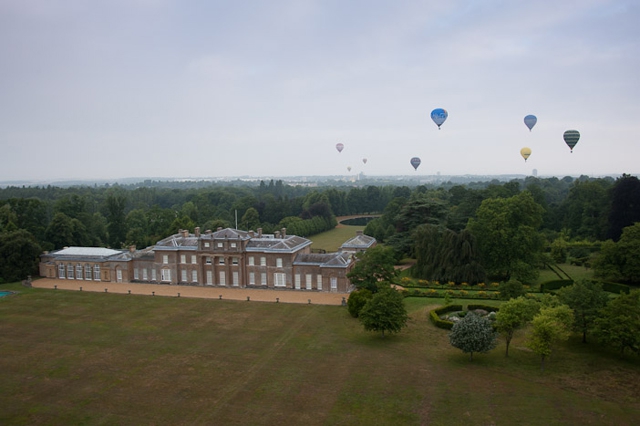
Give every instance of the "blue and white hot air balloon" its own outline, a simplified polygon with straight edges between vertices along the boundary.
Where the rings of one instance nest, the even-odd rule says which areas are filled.
[[[529,128],[530,132],[537,122],[537,117],[534,115],[528,115],[524,117],[524,121],[525,125]]]
[[[413,166],[416,171],[418,167],[421,163],[421,159],[418,157],[412,157],[410,161],[411,165]]]
[[[431,117],[432,119],[438,127],[440,130],[440,126],[447,120],[448,114],[446,110],[441,108],[436,108],[438,109],[434,109],[431,113]]]

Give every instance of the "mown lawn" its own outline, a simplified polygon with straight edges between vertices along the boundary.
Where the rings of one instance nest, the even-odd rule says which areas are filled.
[[[341,225],[331,230],[309,237],[309,238],[313,243],[311,247],[313,249],[322,249],[328,252],[333,252],[338,251],[339,247],[345,242],[356,235],[356,231],[360,230],[364,230],[365,226],[347,226]]]
[[[378,425],[491,425],[557,425],[576,424],[635,425],[640,417],[640,367],[637,357],[620,357],[590,344],[582,345],[577,338],[561,346],[548,360],[546,373],[540,374],[538,358],[524,348],[522,334],[512,342],[511,358],[505,359],[503,344],[489,354],[476,356],[473,361],[449,345],[446,331],[433,327],[427,320],[427,311],[439,300],[420,298],[406,300],[411,314],[410,326],[401,333],[384,339],[366,331],[340,307],[139,296],[22,288],[3,285],[2,289],[19,289],[18,295],[0,299],[0,402],[0,424],[57,425],[231,424]]]

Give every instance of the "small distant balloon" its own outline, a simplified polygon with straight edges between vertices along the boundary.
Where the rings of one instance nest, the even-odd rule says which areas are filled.
[[[531,149],[527,147],[523,147],[520,151],[521,156],[525,159],[525,163],[531,154]]]
[[[336,149],[339,151],[337,152],[342,152],[342,151],[344,148],[344,144],[342,143],[338,143],[337,145],[336,143]]]
[[[579,140],[580,138],[580,133],[576,130],[567,130],[566,132],[565,130],[563,137],[565,142],[569,147],[571,151],[571,153],[573,149]]]
[[[418,170],[417,169],[421,163],[421,159],[418,157],[412,157],[410,161],[411,164],[414,168],[414,170]]]
[[[438,109],[434,109],[431,113],[431,117],[432,119],[438,127],[440,130],[440,126],[447,120],[448,114],[446,110],[441,108],[436,108]]]
[[[352,166],[348,166],[347,169],[349,172],[350,172],[352,168],[350,167]]]
[[[524,117],[524,121],[525,125],[529,128],[530,132],[537,122],[537,117],[534,115],[528,115]]]
[[[368,160],[366,159],[368,158],[363,158],[362,160],[364,164],[366,164]]]

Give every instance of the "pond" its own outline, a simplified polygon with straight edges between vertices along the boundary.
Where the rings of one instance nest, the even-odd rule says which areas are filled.
[[[15,292],[9,291],[0,291],[0,297],[4,297],[12,294]]]

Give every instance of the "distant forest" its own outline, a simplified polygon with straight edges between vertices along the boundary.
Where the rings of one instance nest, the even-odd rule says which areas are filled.
[[[379,218],[368,223],[365,232],[394,249],[397,257],[417,257],[430,248],[424,246],[425,235],[441,239],[444,231],[457,234],[467,232],[476,239],[483,233],[481,222],[489,220],[478,214],[497,215],[487,200],[509,200],[526,192],[536,207],[523,205],[522,209],[539,211],[539,219],[522,216],[543,240],[543,251],[548,251],[558,239],[574,248],[571,256],[584,259],[605,240],[619,241],[624,228],[640,221],[640,183],[636,177],[623,175],[617,179],[581,177],[549,178],[528,177],[503,183],[498,181],[478,182],[463,185],[451,183],[413,186],[337,186],[315,187],[287,185],[280,180],[261,181],[257,183],[149,182],[145,184],[59,187],[54,186],[8,187],[0,189],[0,252],[36,258],[42,250],[54,250],[69,246],[146,247],[182,229],[194,230],[198,226],[202,230],[231,227],[247,230],[262,228],[266,234],[286,227],[288,233],[307,237],[336,227],[336,215],[381,214]],[[5,259],[0,266],[0,279],[7,281],[34,269],[35,260],[15,273],[6,272],[15,266]],[[509,276],[510,272],[493,271],[488,275]]]

